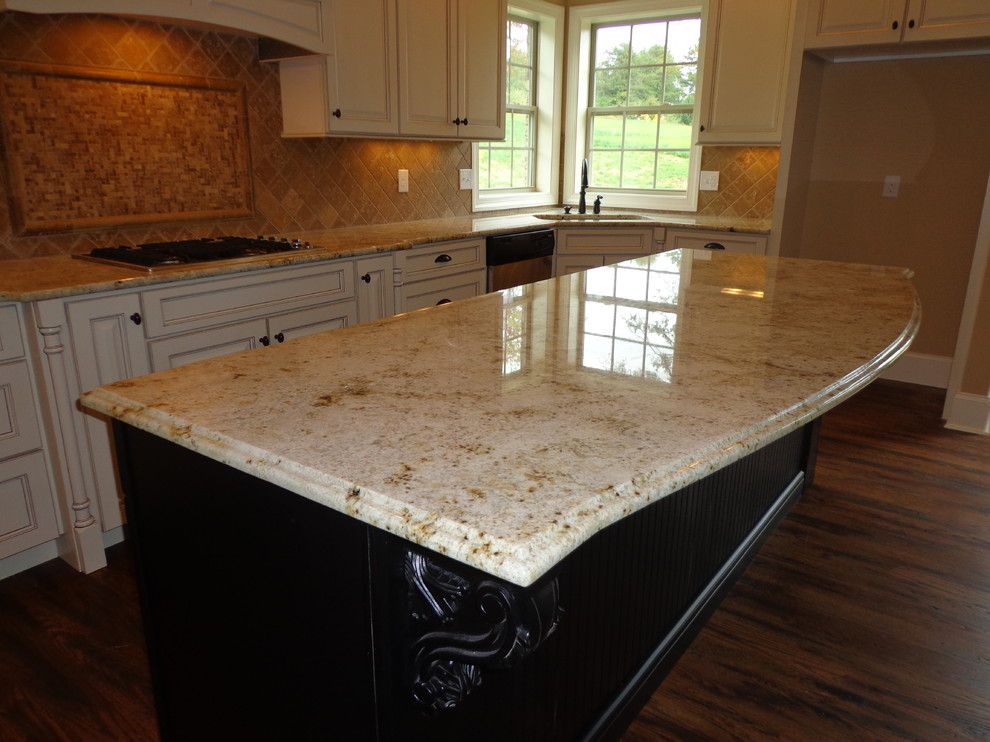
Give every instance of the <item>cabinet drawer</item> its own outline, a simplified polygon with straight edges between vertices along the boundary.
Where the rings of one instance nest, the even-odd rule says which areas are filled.
[[[280,343],[292,339],[340,328],[351,326],[357,323],[357,301],[349,301],[335,304],[304,309],[275,316],[268,321],[269,333],[273,343]]]
[[[352,261],[338,262],[262,271],[252,274],[193,283],[179,283],[163,288],[142,292],[142,303],[147,337],[152,337],[204,328],[248,318],[269,315],[275,312],[347,299],[354,296]]]
[[[403,286],[403,312],[441,304],[484,294],[486,279],[486,270],[481,270],[441,278],[409,283]]]
[[[557,229],[557,252],[565,254],[594,253],[603,254],[612,252],[623,254],[646,254],[651,252],[653,243],[653,229],[623,229],[601,228],[571,229]]]
[[[760,255],[766,255],[767,237],[763,235],[756,235],[722,232],[706,232],[691,230],[677,231],[668,229],[668,239],[665,247],[669,249],[704,249],[706,244],[713,243],[722,245],[727,252]]]
[[[0,361],[20,357],[24,355],[17,309],[15,305],[0,306]]]
[[[6,557],[58,537],[58,528],[53,497],[43,454],[38,452],[0,463],[0,558]]]
[[[159,371],[177,367],[207,359],[253,349],[261,346],[260,338],[267,334],[267,322],[263,319],[258,319],[149,342],[149,352],[153,371]]]
[[[0,460],[42,447],[39,426],[34,407],[34,397],[29,370],[25,361],[0,365]]]
[[[467,270],[485,267],[485,241],[481,239],[469,240],[433,244],[398,253],[399,264],[403,271],[403,281],[418,280],[432,276],[466,272]]]

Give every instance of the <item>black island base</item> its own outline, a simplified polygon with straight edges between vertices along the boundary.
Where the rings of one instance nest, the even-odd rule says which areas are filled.
[[[818,425],[811,423],[598,533],[530,588],[515,586],[172,443],[119,422],[115,423],[118,457],[128,507],[161,734],[164,740],[230,739],[343,740],[596,740],[617,738],[648,699],[768,533],[812,478]]]

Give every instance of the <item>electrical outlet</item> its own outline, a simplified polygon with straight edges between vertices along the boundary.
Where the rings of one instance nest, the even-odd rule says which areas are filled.
[[[884,179],[882,193],[882,197],[887,198],[897,198],[899,194],[899,190],[901,179],[899,175],[887,175]]]
[[[459,185],[461,190],[471,190],[473,186],[474,181],[473,177],[474,173],[473,169],[459,169]]]
[[[398,192],[403,193],[409,193],[409,171],[406,169],[398,169]]]
[[[701,171],[699,185],[699,190],[704,191],[717,191],[719,183],[719,171]]]

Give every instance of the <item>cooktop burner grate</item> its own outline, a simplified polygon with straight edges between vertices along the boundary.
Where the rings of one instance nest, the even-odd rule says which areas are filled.
[[[226,237],[204,238],[170,242],[148,243],[134,247],[124,246],[95,248],[88,254],[75,257],[133,268],[142,268],[149,271],[157,269],[206,262],[250,258],[309,248],[309,244],[296,241],[241,237]]]

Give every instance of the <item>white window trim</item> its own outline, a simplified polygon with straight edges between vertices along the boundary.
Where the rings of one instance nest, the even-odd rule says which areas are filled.
[[[562,75],[564,52],[564,31],[565,9],[561,6],[540,0],[510,0],[509,14],[536,21],[539,25],[537,57],[537,99],[536,190],[516,191],[483,191],[479,189],[477,173],[478,151],[477,144],[472,147],[474,174],[472,190],[472,207],[474,211],[485,211],[555,205],[559,202],[559,170],[562,115]]]
[[[697,0],[693,3],[686,3],[681,0],[624,0],[572,7],[568,12],[568,68],[567,88],[569,92],[565,122],[566,130],[574,138],[566,143],[564,159],[563,192],[562,196],[564,204],[577,204],[579,200],[580,182],[580,163],[586,150],[587,115],[591,58],[592,28],[593,24],[679,14],[701,13],[701,41],[699,47],[699,67],[697,75],[696,101],[702,101],[702,88],[708,0]],[[659,210],[697,211],[698,183],[700,173],[701,147],[697,142],[700,116],[696,115],[693,122],[692,139],[695,143],[692,149],[692,166],[689,172],[686,192],[682,195],[626,193],[617,190],[601,189],[606,207],[617,207]],[[589,204],[599,191],[588,197]],[[700,103],[696,103],[696,111],[700,111]]]

